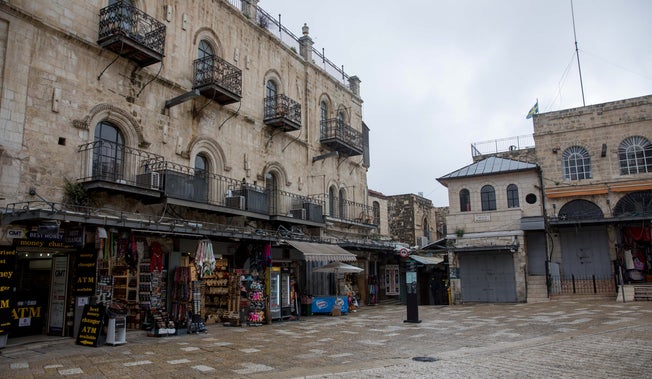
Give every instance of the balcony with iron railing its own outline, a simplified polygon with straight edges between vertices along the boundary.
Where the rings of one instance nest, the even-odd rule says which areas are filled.
[[[326,207],[324,214],[326,220],[347,224],[355,224],[374,225],[373,207],[360,203],[335,196],[336,197],[331,197],[327,194],[314,196],[314,199],[319,201],[327,206]]]
[[[193,89],[198,90],[201,95],[218,103],[224,105],[239,102],[242,96],[242,73],[240,69],[217,56],[213,55],[198,59],[193,62]]]
[[[140,66],[144,67],[161,61],[164,55],[166,32],[166,26],[161,22],[150,16],[132,5],[131,1],[119,1],[100,10],[98,44],[102,47],[114,52],[135,62]]]
[[[80,146],[81,175],[77,179],[86,189],[135,194],[147,198],[147,202],[162,201],[164,197],[169,201],[200,209],[212,210],[223,213],[233,213],[241,215],[245,212],[261,215],[273,220],[277,220],[300,223],[312,223],[323,224],[323,214],[324,202],[318,198],[293,193],[281,190],[272,190],[235,179],[167,161],[161,156],[144,151],[101,141],[96,141]]]
[[[354,129],[349,125],[339,119],[335,118],[321,121],[320,136],[320,142],[330,148],[330,149],[338,152],[345,157],[361,155],[363,154],[363,142],[362,133]]]
[[[299,130],[301,127],[301,104],[282,94],[278,94],[274,96],[269,96],[265,98],[264,115],[264,124],[275,127],[286,132]]]

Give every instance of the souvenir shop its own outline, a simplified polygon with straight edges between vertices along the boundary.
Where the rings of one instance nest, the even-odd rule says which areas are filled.
[[[621,243],[619,251],[621,267],[623,268],[623,277],[625,283],[652,283],[652,227],[645,225],[629,225],[621,228]]]

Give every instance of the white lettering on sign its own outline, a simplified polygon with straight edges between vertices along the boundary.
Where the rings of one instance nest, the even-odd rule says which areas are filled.
[[[474,218],[474,221],[477,222],[486,222],[491,221],[491,216],[488,214],[476,214]]]

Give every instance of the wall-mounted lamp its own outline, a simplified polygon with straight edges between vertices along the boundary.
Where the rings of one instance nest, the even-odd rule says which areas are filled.
[[[554,154],[557,154],[560,149],[560,147],[555,147],[552,149],[552,153]]]

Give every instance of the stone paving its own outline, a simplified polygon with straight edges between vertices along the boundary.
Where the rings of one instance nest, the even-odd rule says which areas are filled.
[[[567,300],[533,304],[482,304],[447,306],[419,306],[419,323],[404,322],[407,313],[405,305],[385,305],[362,307],[358,312],[338,317],[313,316],[256,327],[226,327],[219,324],[208,324],[208,333],[163,337],[147,337],[144,331],[128,331],[125,345],[92,347],[77,346],[71,338],[42,337],[28,342],[9,341],[8,346],[0,351],[0,377],[21,378],[69,377],[92,378],[197,378],[201,377],[238,378],[537,378],[652,378],[652,302],[574,301]]]

